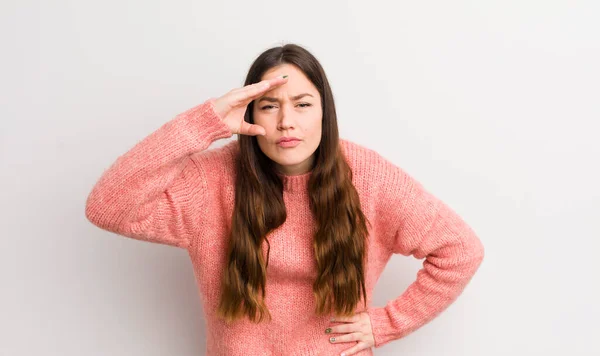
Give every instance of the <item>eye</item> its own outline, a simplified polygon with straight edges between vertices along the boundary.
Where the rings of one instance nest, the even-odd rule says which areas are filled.
[[[304,108],[312,106],[312,104],[308,103],[301,103],[297,105],[303,108]],[[260,110],[264,110],[275,107],[272,105],[266,105],[260,108],[262,109]]]

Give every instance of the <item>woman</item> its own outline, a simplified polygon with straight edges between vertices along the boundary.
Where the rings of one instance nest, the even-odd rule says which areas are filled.
[[[483,257],[483,246],[472,229],[448,206],[428,192],[418,181],[374,151],[339,137],[333,96],[323,69],[315,57],[299,45],[289,44],[264,51],[252,64],[243,87],[231,90],[219,98],[211,98],[173,118],[117,159],[95,185],[87,200],[86,216],[94,225],[127,237],[186,248],[192,260],[207,323],[207,355],[372,355],[371,349],[407,335],[435,317],[456,299],[479,267]],[[425,258],[416,280],[403,294],[383,307],[370,307],[372,289],[393,253]],[[238,134],[238,138],[219,148],[207,149],[212,142]]]

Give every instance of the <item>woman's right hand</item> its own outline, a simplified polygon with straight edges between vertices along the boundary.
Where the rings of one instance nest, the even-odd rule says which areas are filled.
[[[248,123],[243,119],[248,105],[254,100],[268,91],[281,85],[287,82],[289,78],[277,77],[272,79],[266,80],[239,88],[233,89],[215,100],[215,109],[217,113],[224,122],[229,127],[233,134],[239,134],[255,136],[258,135],[265,135],[266,131],[262,126]]]

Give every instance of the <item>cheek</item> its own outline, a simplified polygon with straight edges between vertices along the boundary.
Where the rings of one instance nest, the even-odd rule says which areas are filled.
[[[322,120],[320,116],[311,120],[311,124],[306,127],[306,131],[308,131],[316,135],[317,135],[321,132],[322,128]]]
[[[273,125],[269,125],[269,120],[265,120],[260,117],[260,115],[255,115],[254,118],[254,124],[262,126],[268,132],[266,133],[270,133],[272,128],[268,127]]]
[[[269,137],[275,134],[276,135],[277,130],[276,126],[271,123],[267,120],[261,122],[257,122],[255,123],[261,126],[265,129],[267,133],[267,137]]]

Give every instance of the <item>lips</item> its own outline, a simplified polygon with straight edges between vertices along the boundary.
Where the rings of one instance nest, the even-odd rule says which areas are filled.
[[[287,141],[282,141],[277,144],[279,147],[286,148],[292,148],[297,146],[300,144],[301,140],[289,140]]]
[[[284,137],[280,139],[277,142],[277,143],[288,142],[301,141],[297,138],[291,137]]]

